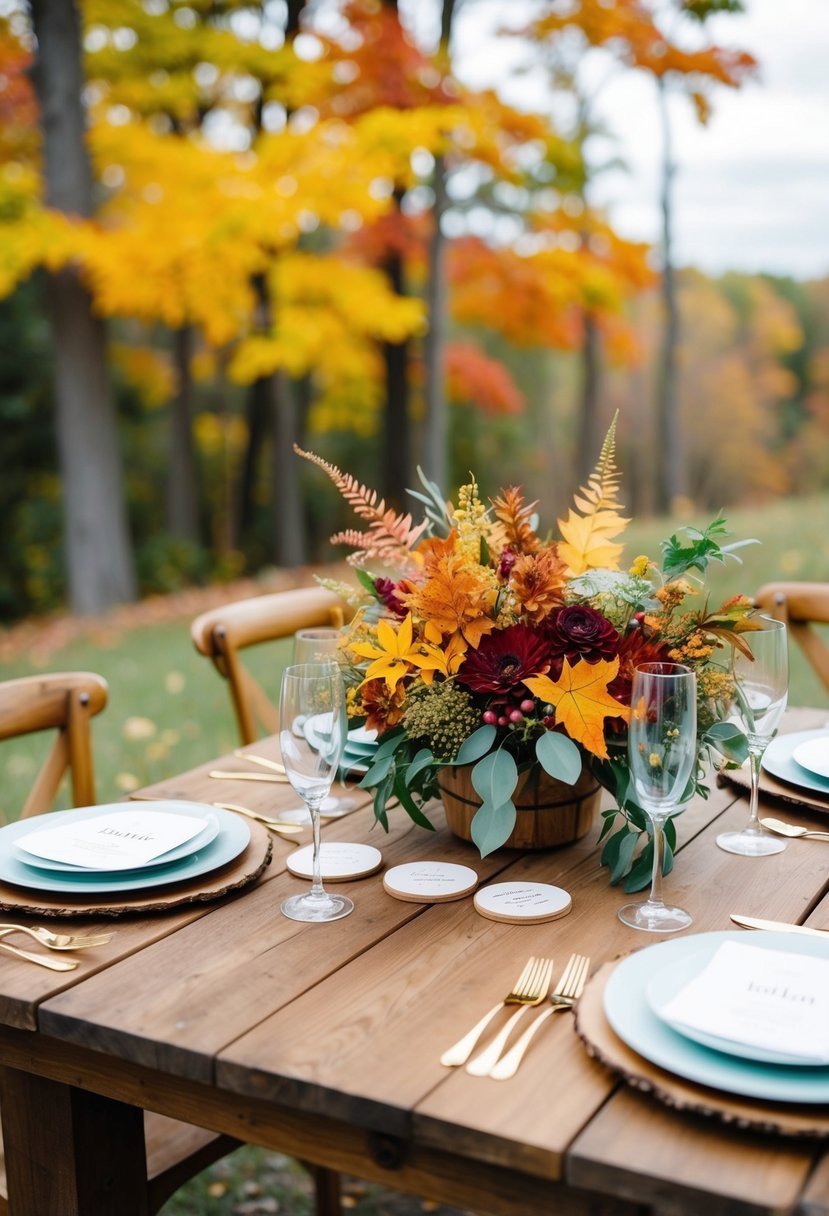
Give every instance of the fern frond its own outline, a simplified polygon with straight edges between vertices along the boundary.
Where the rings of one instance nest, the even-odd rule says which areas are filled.
[[[530,554],[538,551],[541,547],[541,542],[536,533],[533,523],[533,509],[537,503],[525,504],[523,493],[518,487],[513,486],[502,489],[500,497],[491,500],[496,517],[503,526],[507,544],[518,554]]]
[[[559,556],[567,565],[569,575],[574,576],[594,568],[618,569],[619,561],[623,548],[615,539],[630,521],[621,515],[623,508],[618,501],[620,475],[615,466],[615,440],[618,411],[613,419],[602,446],[598,463],[587,482],[574,497],[575,509],[571,508],[566,521],[558,521],[562,539],[558,547]]]
[[[407,564],[414,545],[426,528],[428,520],[414,527],[411,514],[403,515],[386,508],[385,501],[376,492],[363,485],[352,475],[344,473],[335,466],[313,453],[304,451],[295,443],[293,452],[319,467],[325,472],[358,517],[370,523],[366,534],[350,531],[342,532],[331,538],[332,543],[357,544],[363,549],[359,557],[376,556],[391,564]],[[353,554],[349,560],[355,565],[358,554]]]

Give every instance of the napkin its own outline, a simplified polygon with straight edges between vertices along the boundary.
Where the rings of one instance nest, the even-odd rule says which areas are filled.
[[[665,1021],[737,1043],[787,1054],[793,1058],[819,1064],[829,1063],[829,961],[809,955],[771,950],[735,942],[726,942],[719,946],[704,968],[659,1010]]]
[[[208,825],[205,819],[166,812],[138,809],[134,811],[110,813],[65,823],[58,827],[35,830],[17,839],[15,845],[32,856],[95,870],[108,870],[140,867],[197,835]]]

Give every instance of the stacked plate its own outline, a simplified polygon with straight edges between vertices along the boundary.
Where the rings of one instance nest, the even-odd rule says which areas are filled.
[[[341,767],[344,774],[362,775],[366,773],[377,749],[377,732],[361,727],[349,730],[343,753]]]
[[[0,829],[0,881],[28,889],[62,893],[88,894],[140,890],[185,882],[216,870],[237,858],[247,846],[251,835],[247,824],[234,814],[199,803],[155,801],[151,804],[129,802],[68,810],[19,821]],[[164,849],[162,830],[178,843]],[[128,848],[119,847],[127,837],[132,842]]]
[[[824,729],[797,732],[778,736],[767,747],[762,763],[764,769],[773,776],[791,785],[823,794],[829,799],[829,732]]]
[[[829,1061],[801,1054],[797,1036],[781,1033],[777,1042],[764,1046],[736,1037],[696,1029],[676,1015],[678,996],[704,972],[724,943],[747,943],[765,950],[809,956],[829,964],[829,939],[793,938],[791,934],[767,932],[750,936],[737,932],[717,932],[672,939],[638,951],[621,960],[611,975],[604,991],[604,1012],[612,1028],[627,1045],[650,1062],[682,1078],[729,1093],[773,1101],[816,1104],[829,1102]]]

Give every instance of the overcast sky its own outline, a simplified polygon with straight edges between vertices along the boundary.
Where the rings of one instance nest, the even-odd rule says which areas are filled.
[[[675,152],[678,168],[674,193],[676,260],[715,273],[732,269],[817,278],[829,274],[829,0],[747,0],[745,15],[718,18],[712,28],[716,42],[748,50],[759,60],[761,78],[737,91],[719,88],[714,95],[714,113],[707,127],[697,125],[690,104],[681,97],[672,101]],[[629,174],[607,174],[600,185],[618,230],[628,237],[655,242],[659,235],[658,176],[660,133],[652,83],[642,73],[621,72],[603,89],[601,108],[609,125],[618,133],[620,152],[629,165]],[[473,85],[502,81],[515,50],[511,39],[494,39],[489,31],[518,12],[523,0],[470,0],[459,10],[456,43],[459,75]],[[529,101],[531,85],[523,83],[509,99]]]

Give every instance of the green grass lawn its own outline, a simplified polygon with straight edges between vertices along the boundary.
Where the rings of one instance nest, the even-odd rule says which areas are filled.
[[[132,789],[183,771],[232,749],[238,742],[226,686],[209,662],[196,652],[189,637],[190,615],[175,619],[149,614],[153,620],[127,629],[107,620],[92,624],[63,646],[43,652],[35,634],[13,659],[0,663],[0,680],[45,670],[85,669],[99,672],[110,684],[109,705],[93,724],[99,801],[117,801]],[[735,540],[755,536],[761,543],[741,549],[742,565],[732,561],[713,568],[709,580],[712,603],[740,591],[751,593],[764,582],[782,578],[829,582],[829,496],[785,502],[733,513],[729,522]],[[25,740],[4,746],[3,780],[0,784],[0,813],[14,819],[44,747],[44,740]],[[829,698],[799,652],[793,647],[790,703],[829,706]],[[625,560],[643,552],[658,557],[660,541],[676,526],[659,521],[631,524],[625,534]],[[281,670],[291,651],[288,642],[253,652],[258,679],[276,697]]]

